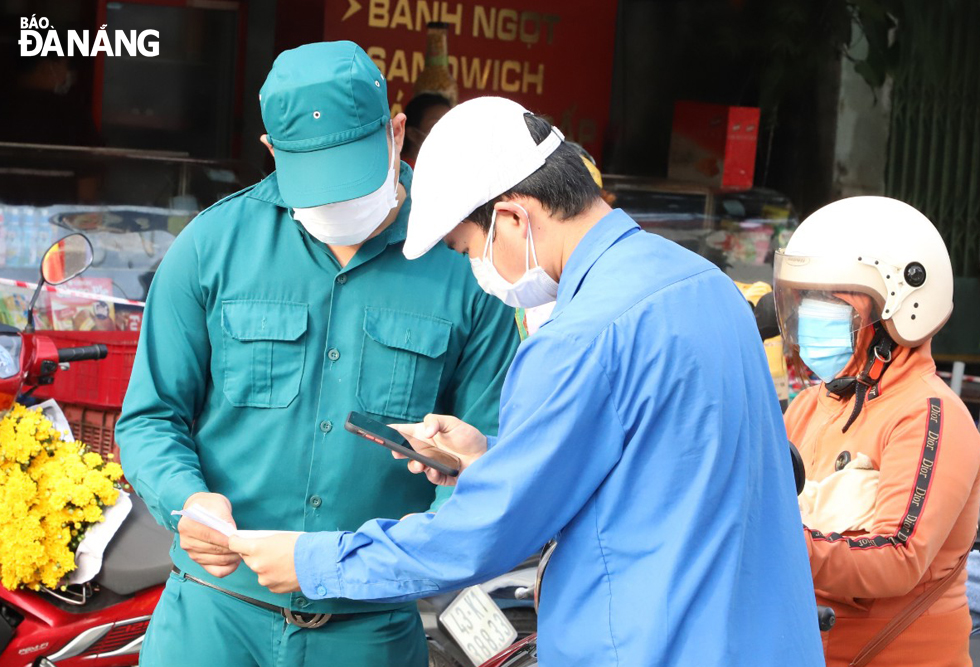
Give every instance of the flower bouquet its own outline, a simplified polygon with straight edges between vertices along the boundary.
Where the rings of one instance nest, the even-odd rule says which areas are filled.
[[[119,485],[123,472],[119,464],[105,461],[98,453],[92,452],[81,442],[64,440],[61,434],[41,411],[16,404],[0,422],[0,585],[9,590],[21,587],[36,590],[61,586],[69,573],[76,569],[75,553],[88,527],[103,520],[103,508],[116,504],[120,492]]]

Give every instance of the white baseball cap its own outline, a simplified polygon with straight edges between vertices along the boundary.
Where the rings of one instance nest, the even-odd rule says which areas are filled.
[[[556,127],[540,144],[536,144],[524,119],[530,112],[516,102],[501,97],[481,97],[457,105],[436,123],[419,152],[411,191],[412,205],[403,252],[408,259],[415,259],[425,254],[476,209],[514,187],[544,165],[546,159],[564,141],[564,136]]]

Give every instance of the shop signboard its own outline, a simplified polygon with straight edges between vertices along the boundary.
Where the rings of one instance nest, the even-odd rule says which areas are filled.
[[[614,48],[617,2],[565,2],[561,0],[526,0],[518,5],[511,0],[481,0],[477,2],[455,2],[451,0],[325,0],[324,39],[331,40],[348,39],[361,45],[378,65],[388,82],[389,100],[394,114],[402,110],[412,97],[412,84],[425,65],[426,25],[431,21],[448,23],[449,68],[460,89],[460,101],[486,95],[498,95],[513,99],[532,111],[548,116],[572,140],[577,141],[599,159],[608,120]]]

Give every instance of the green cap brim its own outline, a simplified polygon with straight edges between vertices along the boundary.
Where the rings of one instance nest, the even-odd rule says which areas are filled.
[[[290,208],[308,208],[359,198],[380,188],[385,180],[390,162],[389,158],[386,125],[381,125],[377,131],[356,141],[310,152],[288,152],[275,147],[275,160],[281,197]]]

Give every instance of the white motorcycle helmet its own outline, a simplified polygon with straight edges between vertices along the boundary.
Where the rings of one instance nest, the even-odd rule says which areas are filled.
[[[879,321],[892,339],[899,345],[914,348],[933,337],[948,320],[952,312],[953,278],[949,255],[941,236],[929,219],[908,204],[887,197],[864,196],[844,199],[825,206],[808,217],[794,233],[786,248],[777,252],[775,258],[774,289],[781,330],[791,345],[796,344],[795,329],[798,307],[803,297],[833,299],[849,293],[867,295],[874,302],[870,312],[855,312],[853,331]]]

